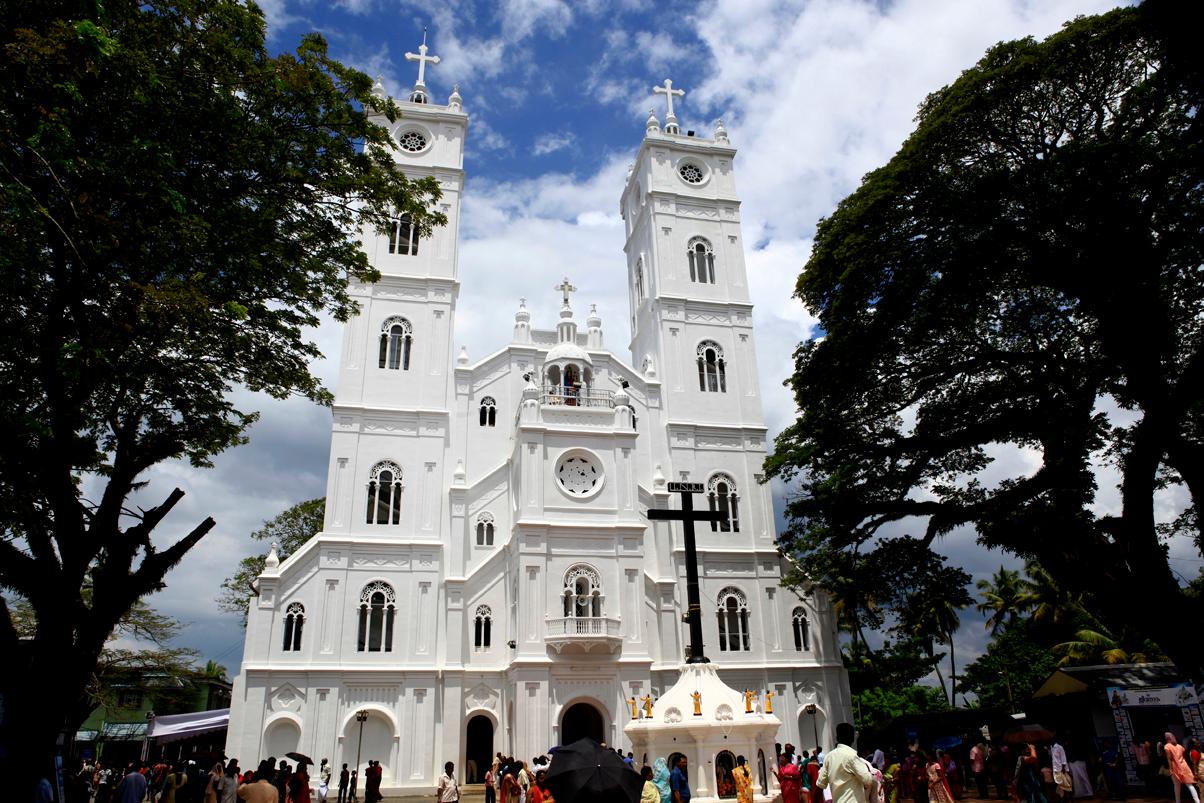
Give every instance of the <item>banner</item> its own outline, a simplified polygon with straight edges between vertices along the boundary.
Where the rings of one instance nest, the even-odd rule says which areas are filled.
[[[1184,683],[1158,688],[1139,688],[1129,689],[1121,687],[1107,687],[1107,698],[1112,708],[1157,706],[1170,707],[1183,707],[1195,705],[1199,703],[1196,691],[1192,684]]]

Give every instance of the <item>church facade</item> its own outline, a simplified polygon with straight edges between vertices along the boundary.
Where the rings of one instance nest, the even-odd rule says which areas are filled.
[[[759,482],[767,449],[731,142],[719,122],[711,139],[680,132],[671,105],[663,127],[652,115],[619,201],[626,232],[626,270],[616,257],[615,282],[626,281],[630,296],[630,357],[607,350],[599,314],[591,307],[580,323],[568,279],[555,289],[562,304],[556,321],[535,321],[520,301],[508,344],[475,363],[452,349],[458,282],[457,236],[468,118],[456,91],[445,106],[430,102],[421,77],[396,124],[398,170],[439,180],[447,225],[420,240],[403,217],[387,236],[366,231],[363,242],[381,281],[352,287],[361,311],[345,327],[333,420],[324,530],[282,562],[272,552],[249,610],[244,657],[234,688],[227,752],[245,764],[295,751],[360,768],[379,761],[386,790],[430,790],[448,759],[468,782],[479,779],[495,751],[526,759],[585,735],[622,747],[632,698],[655,697],[674,683],[687,655],[684,546],[680,522],[648,521],[645,511],[678,505],[668,482],[702,483],[694,504],[715,511],[718,521],[697,525],[704,647],[730,687],[771,692],[782,743],[831,745],[835,724],[848,718],[850,701],[828,601],[820,591],[801,595],[779,585],[788,566],[775,547],[775,520],[769,488]]]

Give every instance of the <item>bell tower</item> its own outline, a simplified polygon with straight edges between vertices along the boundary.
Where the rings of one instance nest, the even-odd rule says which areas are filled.
[[[402,115],[394,122],[378,115],[372,121],[386,128],[395,142],[394,167],[409,179],[435,178],[442,192],[437,208],[448,221],[425,237],[420,236],[407,215],[397,215],[386,234],[367,227],[361,234],[364,250],[382,278],[373,284],[352,285],[351,292],[361,309],[345,326],[340,371],[333,412],[335,421],[327,493],[326,531],[437,538],[439,531],[444,465],[444,438],[450,426],[452,337],[458,282],[458,228],[463,181],[463,152],[468,119],[457,86],[443,106],[433,102],[425,81],[426,68],[439,63],[439,56],[429,55],[425,38],[417,53],[405,53],[406,59],[417,63],[417,79],[406,100],[397,100]],[[383,98],[385,90],[378,78],[372,92]]]

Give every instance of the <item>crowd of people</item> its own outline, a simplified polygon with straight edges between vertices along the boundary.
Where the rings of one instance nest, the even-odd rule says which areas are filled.
[[[290,764],[288,760],[270,757],[260,762],[255,770],[242,770],[237,759],[215,762],[207,772],[196,760],[180,761],[173,765],[163,762],[131,762],[120,770],[97,761],[84,761],[77,772],[65,779],[66,803],[239,803],[326,803],[329,799],[342,803],[359,803],[359,772],[343,764],[338,774],[324,757],[312,777],[309,763]],[[383,771],[378,761],[369,760],[364,772],[363,803],[376,803],[384,799],[380,790]]]

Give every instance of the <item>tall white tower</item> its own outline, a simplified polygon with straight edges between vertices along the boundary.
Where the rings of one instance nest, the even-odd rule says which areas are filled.
[[[736,153],[720,120],[715,123],[713,138],[696,137],[693,131],[681,132],[671,105],[664,131],[651,111],[644,138],[620,202],[626,226],[626,251],[630,292],[633,365],[662,382],[665,415],[669,430],[668,452],[657,456],[671,479],[704,482],[715,493],[714,506],[740,506],[742,499],[752,500],[740,534],[715,527],[714,534],[723,536],[714,545],[752,547],[773,551],[773,516],[768,494],[756,483],[765,454],[766,429],[762,412],[738,199],[733,168]]]
[[[419,77],[398,121],[374,120],[388,128],[398,145],[395,155],[398,170],[411,179],[435,177],[443,193],[438,205],[448,224],[436,228],[428,238],[420,238],[407,216],[400,216],[387,236],[368,229],[362,234],[366,253],[381,275],[379,282],[353,286],[352,293],[360,305],[360,313],[345,327],[339,380],[333,412],[335,422],[329,466],[325,533],[391,537],[403,532],[410,538],[436,540],[451,469],[444,461],[452,394],[450,374],[453,319],[458,288],[457,244],[467,119],[457,88],[444,106],[430,103],[423,75],[427,64],[439,62],[423,45],[407,58],[419,62]],[[379,81],[373,92],[385,92]]]

